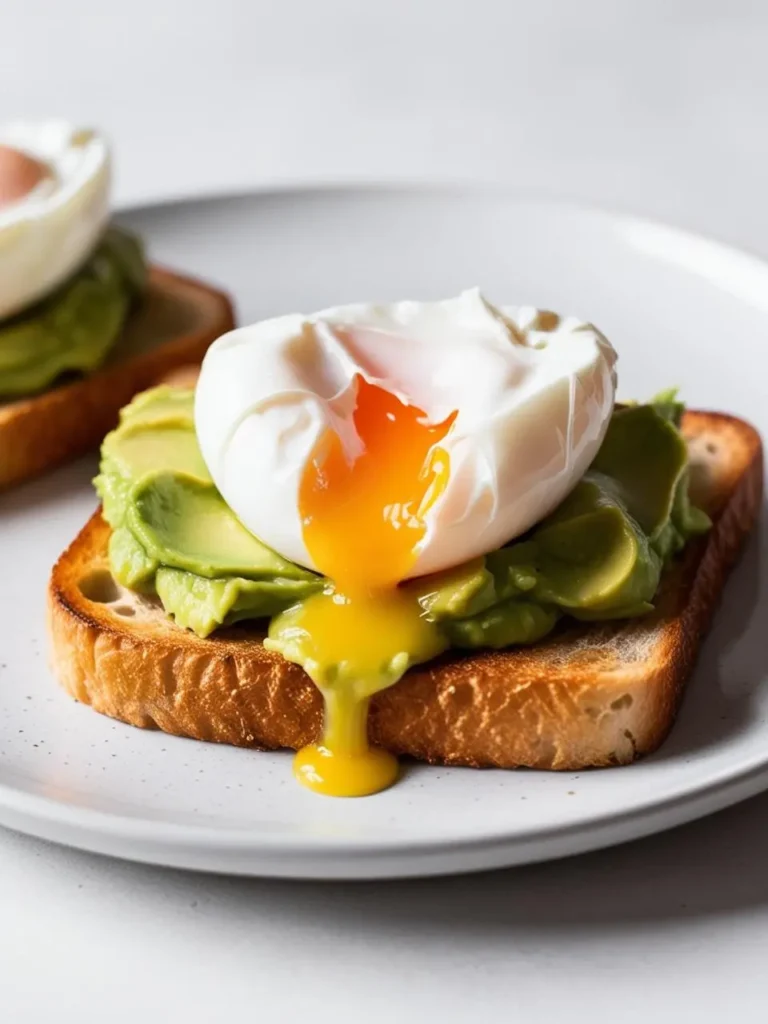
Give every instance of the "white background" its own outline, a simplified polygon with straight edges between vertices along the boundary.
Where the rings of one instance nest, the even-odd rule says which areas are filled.
[[[754,245],[768,237],[766,105],[768,14],[764,0],[331,0],[20,0],[2,0],[0,7],[0,117],[57,113],[106,127],[118,146],[118,199],[133,200],[249,187],[262,182],[292,180],[439,177],[497,179],[537,191],[565,193],[664,217]]]
[[[531,191],[565,194],[659,216],[768,254],[768,4],[763,0],[502,0],[444,1],[195,0],[0,0],[0,118],[57,114],[107,127],[116,145],[120,203],[244,188],[280,181],[447,178],[501,180]],[[0,1006],[8,1022],[181,1020],[293,1020],[306,1011],[316,1023],[395,1020],[634,1021],[765,1021],[768,928],[768,796],[672,834],[579,860],[475,878],[389,885],[318,885],[234,881],[121,865],[5,833],[0,836]]]

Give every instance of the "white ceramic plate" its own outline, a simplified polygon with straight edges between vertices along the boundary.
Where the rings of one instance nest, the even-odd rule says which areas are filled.
[[[366,801],[336,801],[311,795],[292,782],[289,754],[249,752],[187,741],[118,724],[74,703],[60,692],[46,668],[44,593],[49,567],[94,507],[92,462],[77,464],[0,499],[0,823],[43,837],[96,851],[154,863],[255,875],[354,878],[446,873],[508,865],[571,854],[630,839],[701,816],[768,787],[768,645],[765,641],[768,569],[759,537],[751,542],[727,594],[672,736],[658,754],[631,767],[575,775],[408,767],[401,785]],[[368,299],[439,298],[477,283],[496,301],[530,303],[593,319],[619,347],[622,394],[643,397],[671,384],[680,384],[690,405],[736,411],[768,432],[768,266],[742,253],[669,228],[603,212],[474,191],[349,189],[284,192],[147,209],[125,218],[148,238],[154,258],[229,285],[236,295],[242,321]]]

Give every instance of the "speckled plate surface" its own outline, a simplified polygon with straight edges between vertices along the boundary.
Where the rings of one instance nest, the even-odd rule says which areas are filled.
[[[733,579],[672,737],[658,754],[630,768],[572,774],[451,770],[408,765],[401,785],[366,801],[335,801],[313,796],[292,783],[289,753],[264,754],[207,745],[125,727],[74,703],[58,689],[46,666],[44,592],[50,566],[96,505],[90,482],[96,461],[78,463],[0,499],[0,823],[64,843],[137,860],[235,873],[301,877],[380,877],[465,871],[561,856],[633,838],[707,813],[768,787],[768,647],[765,643],[766,556],[758,536],[751,543]],[[619,348],[622,393],[641,396],[677,383],[691,405],[735,411],[767,431],[768,266],[744,254],[663,226],[568,205],[517,200],[502,193],[443,190],[332,189],[276,193],[150,208],[125,217],[147,237],[154,258],[231,287],[243,320],[367,299],[438,298],[477,283],[496,301],[531,303],[595,320]]]

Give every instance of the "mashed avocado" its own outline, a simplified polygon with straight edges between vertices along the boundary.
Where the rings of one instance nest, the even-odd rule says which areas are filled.
[[[122,411],[119,427],[104,439],[100,474],[96,480],[105,518],[113,529],[109,552],[113,574],[120,583],[132,589],[157,593],[167,610],[179,624],[205,637],[218,627],[246,619],[270,617],[323,587],[322,578],[280,557],[255,538],[239,522],[214,487],[201,456],[193,425],[193,392],[161,386],[139,396]]]
[[[65,372],[88,372],[97,368],[105,359],[118,337],[132,302],[139,296],[145,286],[146,266],[140,242],[136,238],[120,229],[112,227],[107,230],[99,245],[86,264],[54,293],[17,316],[0,323],[0,396],[7,398],[32,394],[44,389]]]
[[[687,448],[678,428],[683,407],[667,392],[650,404],[619,407],[614,413],[604,443],[589,471],[562,504],[524,537],[469,564],[406,584],[439,637],[438,647],[503,647],[540,640],[564,614],[584,621],[636,617],[651,611],[663,568],[694,535],[707,531],[710,520],[689,501]],[[294,612],[301,601],[323,589],[324,579],[280,557],[247,531],[226,505],[212,482],[200,454],[194,429],[193,392],[161,387],[140,395],[122,413],[119,427],[105,439],[97,487],[112,534],[109,553],[114,577],[126,587],[156,594],[175,621],[202,636],[243,619],[272,619],[270,645],[301,662],[303,654],[295,652]]]

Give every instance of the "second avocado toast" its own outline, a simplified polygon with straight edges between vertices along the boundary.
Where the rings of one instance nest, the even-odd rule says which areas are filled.
[[[58,121],[0,126],[0,489],[9,487],[96,448],[116,421],[119,410],[138,392],[180,366],[200,362],[211,341],[234,325],[231,303],[222,291],[171,271],[148,265],[140,239],[109,221],[110,157],[106,142],[98,133]]]

